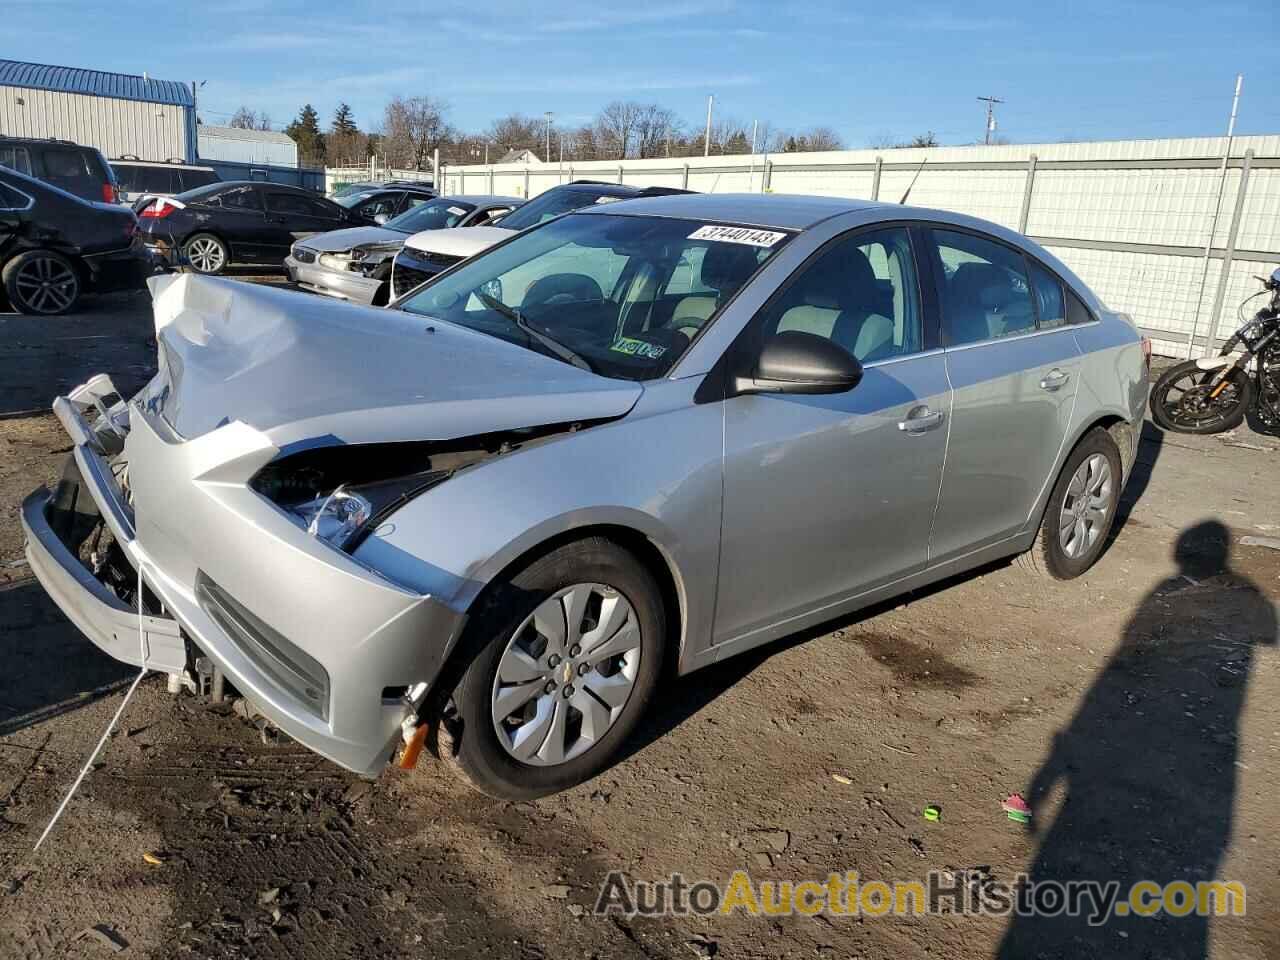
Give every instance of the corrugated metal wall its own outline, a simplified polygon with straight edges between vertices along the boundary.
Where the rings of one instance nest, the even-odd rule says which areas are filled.
[[[249,138],[242,138],[221,133],[213,133],[202,126],[198,128],[198,143],[199,157],[206,161],[227,161],[241,163],[266,164],[296,168],[298,160],[296,142],[282,143]]]
[[[108,158],[134,155],[143,160],[190,159],[188,125],[191,110],[182,106],[41,90],[23,87],[0,86],[0,135],[66,139],[96,147]]]
[[[1280,265],[1280,136],[1237,137],[1221,195],[1221,208],[1206,278],[1204,250],[1219,191],[1223,138],[1180,139],[795,154],[617,161],[531,166],[473,166],[448,168],[442,185],[446,193],[499,193],[530,196],[573,178],[680,187],[709,192],[770,192],[826,195],[897,202],[920,170],[910,196],[911,205],[948,209],[987,219],[1033,236],[1072,268],[1110,307],[1130,313],[1141,327],[1154,335],[1158,352],[1182,356],[1194,322],[1199,336],[1207,333],[1220,290],[1216,335],[1224,338],[1237,327],[1236,305],[1260,287],[1252,277]],[[1243,196],[1239,196],[1247,152],[1251,155]]]

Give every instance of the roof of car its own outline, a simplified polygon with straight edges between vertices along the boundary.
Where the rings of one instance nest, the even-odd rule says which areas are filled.
[[[250,180],[230,180],[208,185],[209,188],[215,187],[222,188],[249,186],[269,187],[275,189],[303,193],[310,196],[320,196],[316,191],[303,187],[291,184],[278,183],[270,181]]]
[[[518,206],[526,202],[521,198],[502,195],[487,195],[468,194],[455,196],[447,195],[440,199],[449,200],[455,199],[478,206],[510,204]]]
[[[848,198],[768,194],[715,194],[690,193],[632,199],[581,211],[595,214],[616,213],[747,224],[755,226],[801,230],[834,216],[875,206],[901,209],[898,205]]]

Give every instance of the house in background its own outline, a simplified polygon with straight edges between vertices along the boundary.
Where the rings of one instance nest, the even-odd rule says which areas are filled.
[[[195,101],[191,88],[183,82],[152,79],[147,74],[135,75],[0,59],[0,135],[68,140],[99,149],[108,159],[129,155],[152,161],[193,161],[197,156]]]
[[[538,156],[530,149],[512,149],[496,161],[497,164],[509,164],[538,165],[542,162]]]

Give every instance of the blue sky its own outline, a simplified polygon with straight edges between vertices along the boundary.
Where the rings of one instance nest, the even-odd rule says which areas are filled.
[[[505,113],[554,111],[557,123],[579,124],[613,98],[662,102],[694,126],[702,124],[707,94],[715,93],[718,114],[747,122],[759,118],[783,129],[829,124],[854,148],[881,136],[902,137],[932,129],[944,143],[969,143],[983,135],[982,93],[1003,97],[998,133],[1017,142],[1216,135],[1224,131],[1235,73],[1246,73],[1238,132],[1280,132],[1280,71],[1275,70],[1275,0],[1228,0],[1220,4],[1118,0],[1002,3],[766,2],[759,0],[511,0],[419,3],[414,0],[216,0],[212,3],[58,0],[1,0],[0,57],[208,82],[199,93],[205,122],[224,122],[241,103],[268,112],[279,129],[309,100],[327,124],[338,101],[349,101],[362,128],[376,125],[388,96],[427,94],[447,101],[452,124],[477,131]]]

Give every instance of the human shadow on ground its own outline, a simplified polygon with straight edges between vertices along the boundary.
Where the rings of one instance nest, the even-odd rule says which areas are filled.
[[[1276,607],[1254,583],[1229,568],[1230,533],[1219,521],[1204,521],[1181,532],[1174,549],[1178,572],[1151,591],[1132,615],[1117,646],[1033,778],[1025,795],[1034,812],[1031,829],[1039,834],[1039,844],[1027,877],[1031,888],[1049,881],[1118,881],[1122,900],[1133,884],[1232,880],[1219,874],[1232,834],[1240,729],[1257,649],[1277,643]],[[1015,914],[997,954],[1001,959],[1127,957],[1206,958],[1212,917],[1128,914],[1094,926],[1084,916]]]

